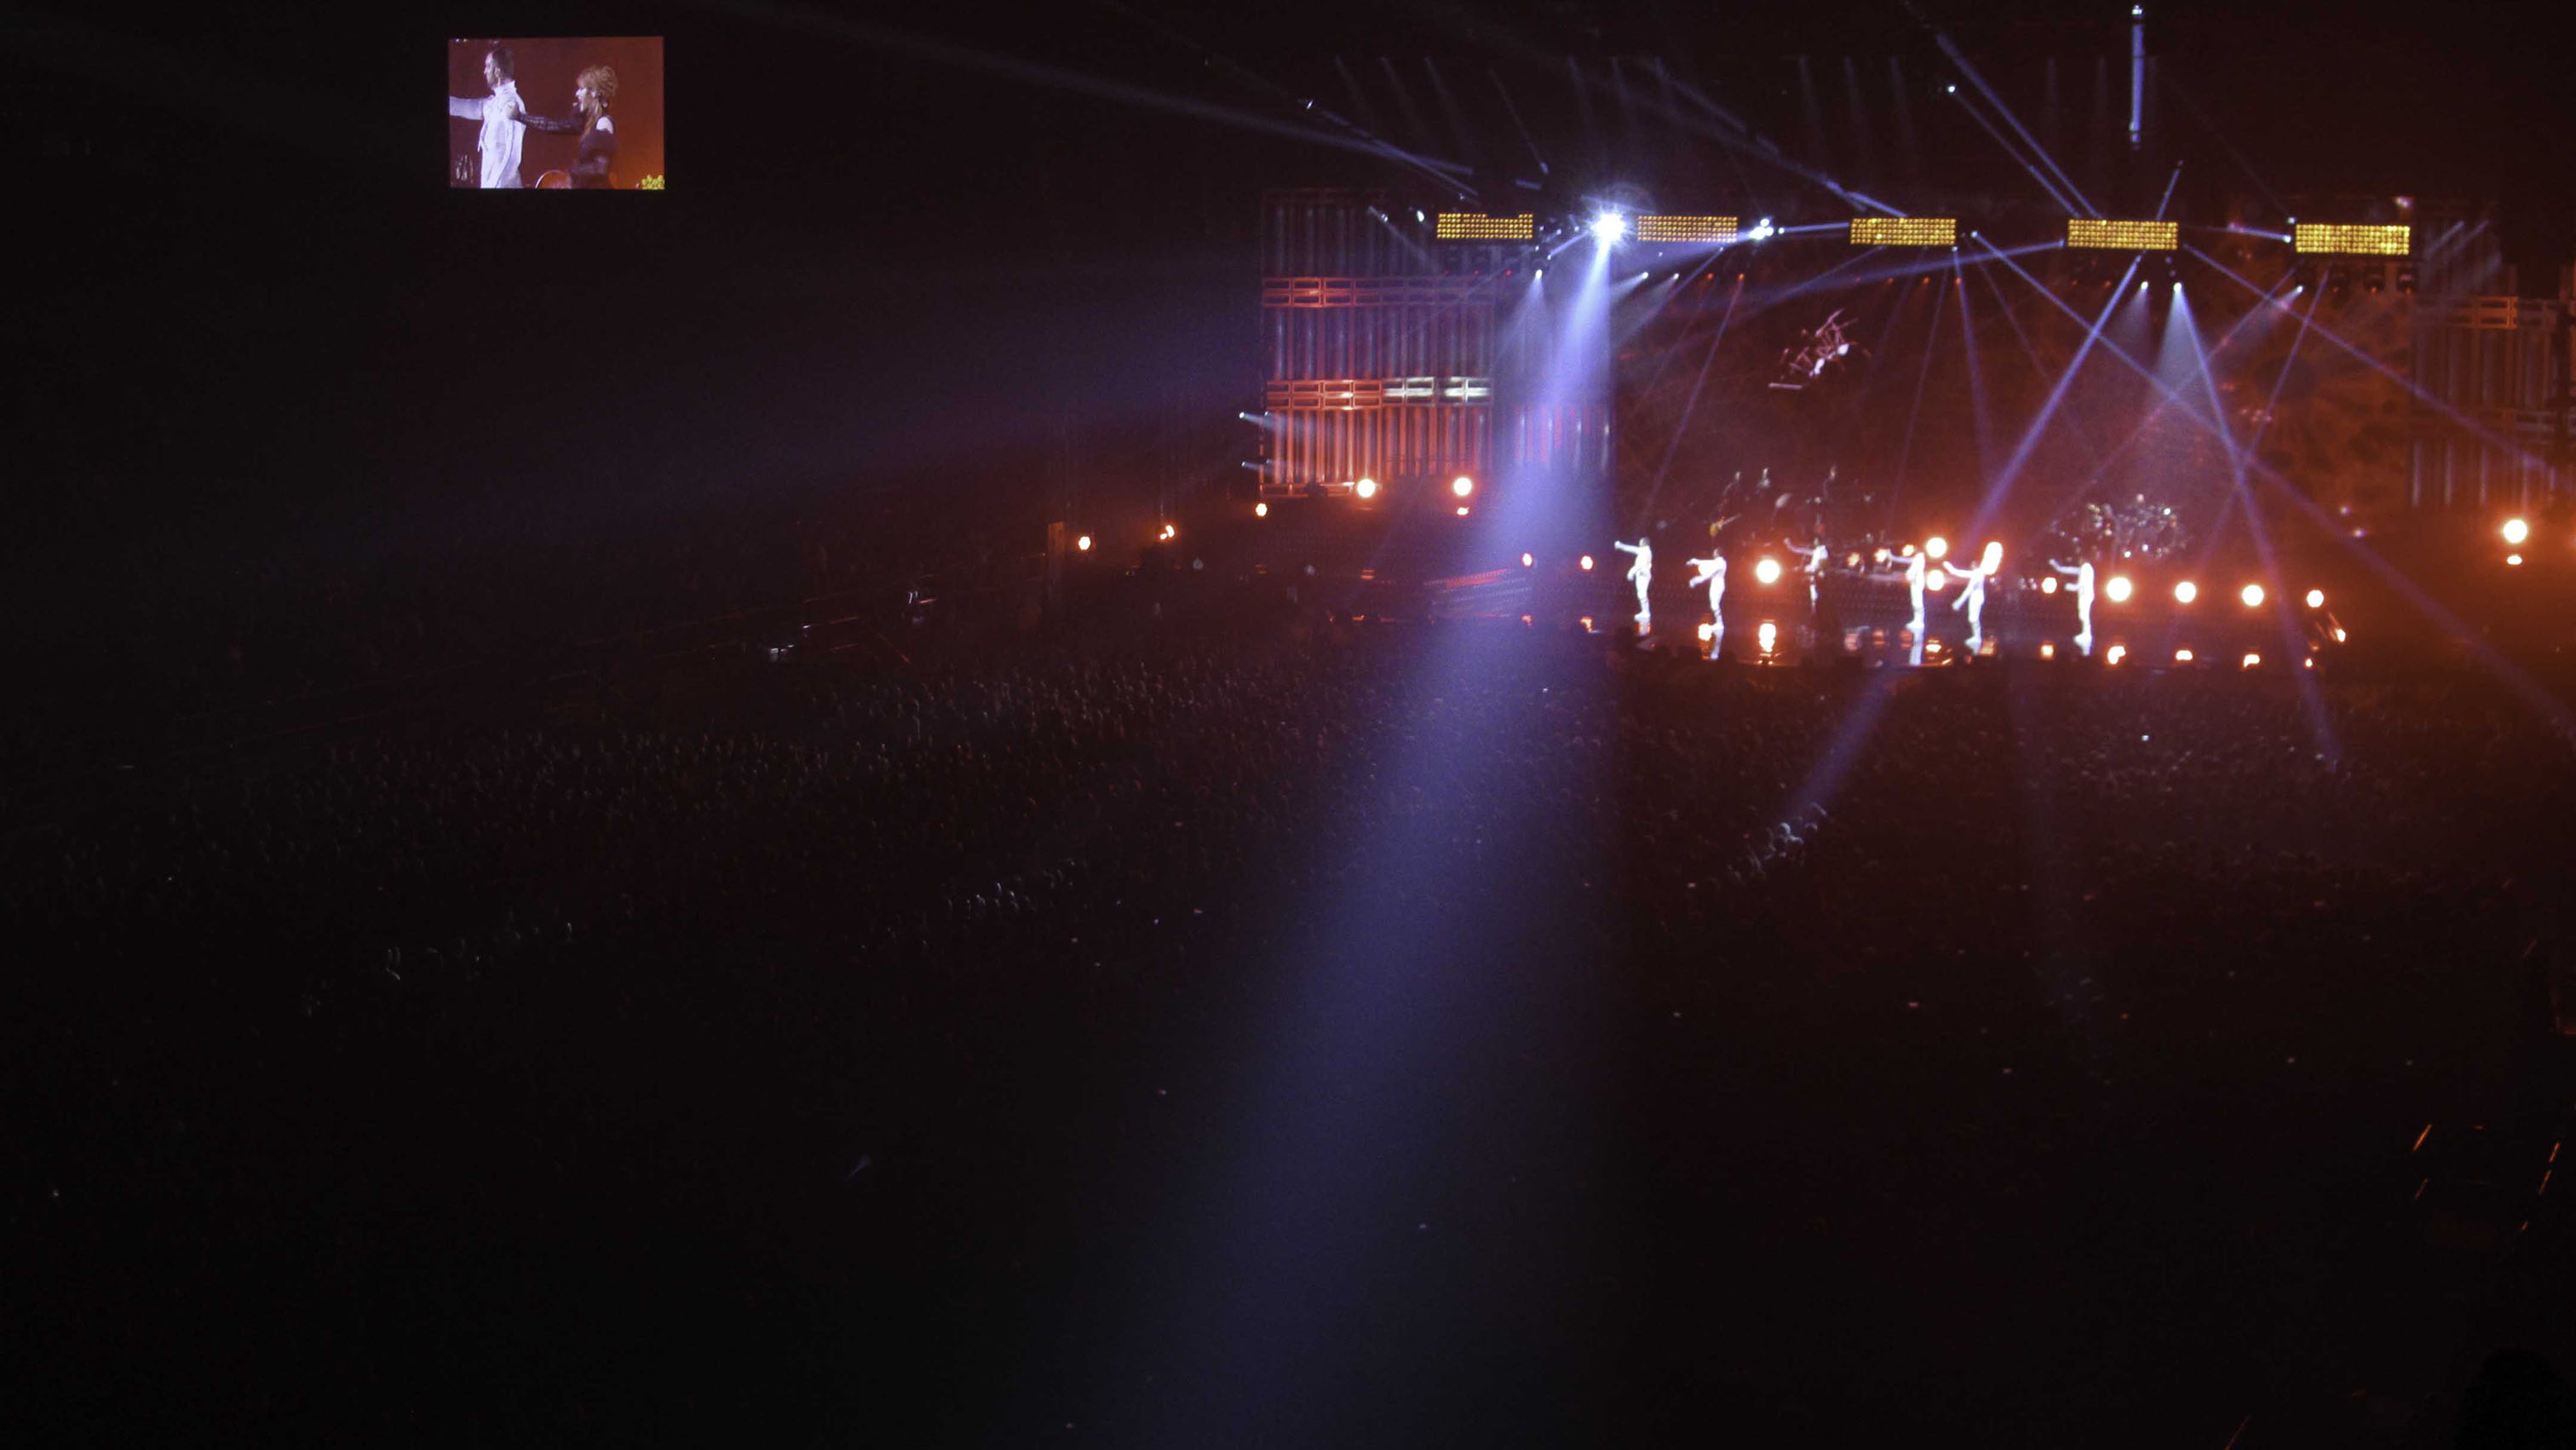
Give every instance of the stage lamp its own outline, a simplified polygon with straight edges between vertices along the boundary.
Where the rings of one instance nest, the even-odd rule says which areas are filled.
[[[1256,518],[1266,518],[1269,511],[1266,502],[1257,502],[1254,512]]]
[[[2054,595],[2058,589],[2058,580],[2052,576],[2042,579],[2041,584],[2041,593]]]
[[[2191,581],[2186,580],[2179,583],[2174,587],[2174,599],[2181,604],[2188,605],[2194,602],[2197,592],[2196,585]]]
[[[1757,243],[1768,239],[1776,234],[1776,229],[1771,219],[1765,216],[1749,231],[1748,236],[1750,240]]]
[[[1165,523],[1161,528],[1157,538],[1161,541],[1169,541],[1175,538],[1177,532],[1173,524]]]
[[[1590,225],[1590,229],[1597,241],[1604,245],[1614,244],[1623,238],[1626,232],[1626,222],[1623,216],[1615,212],[1603,212],[1595,216]]]
[[[2240,592],[2240,597],[2247,608],[2259,607],[2263,603],[2266,596],[2263,587],[2259,584],[2248,583]]]
[[[1093,538],[1087,534],[1081,534],[1076,541],[1076,547],[1078,551],[1087,552],[1093,548]]]
[[[1534,557],[1532,553],[1524,551],[1520,556],[1522,565],[1526,568],[1534,566]]]
[[[2054,660],[2054,642],[2044,641],[2040,644],[2039,657],[2044,660]]]
[[[2248,652],[2242,657],[2241,668],[2250,669],[2260,665],[2262,657],[2257,653]]]
[[[1948,546],[1946,539],[1936,535],[1928,539],[1924,546],[1924,551],[1928,559],[1937,561],[1946,557]]]
[[[2322,590],[2313,588],[2305,594],[2305,603],[2311,609],[2323,607],[2325,597]]]
[[[2121,663],[2125,658],[2127,653],[2125,645],[2115,644],[2109,647],[2105,657],[2106,664],[2115,666]]]
[[[1712,624],[1704,622],[1697,626],[1697,637],[1703,642],[1712,641],[1715,635],[1715,628]]]
[[[2507,554],[2505,561],[2508,566],[2520,566],[2523,562],[2523,556],[2518,553]]]
[[[1456,507],[1455,512],[1458,517],[1467,517],[1470,513],[1470,505],[1461,504]]]
[[[1755,567],[1755,576],[1758,582],[1764,585],[1774,584],[1781,577],[1781,567],[1778,561],[1767,557],[1760,560]]]
[[[1365,477],[1358,480],[1354,486],[1354,491],[1357,497],[1363,500],[1373,499],[1377,494],[1379,486],[1374,479]]]
[[[1595,566],[1594,557],[1588,554],[1580,556],[1579,565],[1583,571],[1592,571]]]
[[[2114,575],[2105,585],[2104,593],[2112,603],[2125,603],[2131,596],[2133,587],[2129,577],[2122,575]]]
[[[2194,652],[2188,648],[2180,648],[2175,651],[2174,658],[2177,663],[2189,663],[2194,660]]]
[[[2504,541],[2511,545],[2519,545],[2525,542],[2529,535],[2527,520],[2517,517],[2508,519],[2502,526],[2501,533]]]
[[[1778,642],[1778,629],[1775,622],[1764,621],[1757,627],[1757,643],[1761,653],[1767,655],[1774,653]]]
[[[1451,487],[1454,496],[1461,499],[1467,498],[1473,493],[1475,485],[1471,477],[1462,475],[1453,480]]]

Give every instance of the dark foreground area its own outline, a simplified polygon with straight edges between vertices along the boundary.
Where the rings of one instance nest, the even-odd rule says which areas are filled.
[[[2576,783],[2567,740],[2511,693],[2464,673],[2397,682],[2012,666],[1902,674],[1716,667],[1515,630],[1342,628],[1254,642],[1194,640],[960,670],[722,666],[572,707],[409,723],[119,786],[8,837],[0,919],[16,960],[0,1010],[8,1431],[41,1441],[1006,1443],[1215,1444],[1835,1442],[1938,1429],[2010,1444],[2442,1445],[2480,1415],[2564,1416],[2576,1231],[2557,1172],[2570,1124],[2566,902],[2576,898]],[[2518,1345],[2553,1365],[2478,1377],[2493,1350]]]

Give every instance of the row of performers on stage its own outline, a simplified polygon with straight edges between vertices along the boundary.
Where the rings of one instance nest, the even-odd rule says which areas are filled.
[[[1999,572],[2003,554],[2000,543],[1988,542],[1974,564],[1944,564],[1945,573],[1959,581],[1960,591],[1951,601],[1952,610],[1965,614],[1969,629],[1967,649],[1973,655],[1983,647],[1982,618],[1989,583]],[[1877,549],[1874,567],[1891,571],[1883,577],[1904,579],[1911,604],[1910,628],[1918,640],[1926,634],[1926,590],[1932,560],[1927,552],[1908,545],[1897,555]],[[2079,652],[2089,657],[2093,641],[2092,612],[2096,596],[2096,569],[2090,560],[2067,564],[2050,561],[2051,570],[2072,580],[2080,630],[2073,640]],[[1636,543],[1616,542],[1613,547],[1634,557],[1625,577],[1634,584],[1638,606],[1635,622],[1642,636],[1652,631],[1650,591],[1654,554],[1650,539],[1641,535]],[[1723,601],[1728,571],[1727,557],[1713,546],[1708,557],[1685,560],[1697,571],[1689,581],[1691,588],[1707,587],[1709,608],[1721,632],[1724,627]],[[1830,551],[1821,540],[1804,545],[1784,540],[1784,549],[1804,558],[1799,570],[1806,576],[1811,616],[1821,610],[1820,588]]]

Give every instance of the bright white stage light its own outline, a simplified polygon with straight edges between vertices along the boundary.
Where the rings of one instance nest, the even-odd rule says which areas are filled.
[[[1781,566],[1775,559],[1765,558],[1759,561],[1755,568],[1755,576],[1758,582],[1765,585],[1773,584],[1781,577]]]
[[[1455,512],[1458,517],[1467,517],[1471,511],[1469,505],[1462,504],[1457,506]]]
[[[2305,594],[2305,602],[2310,609],[2323,607],[2325,597],[2321,589],[2312,589]]]
[[[1928,539],[1923,547],[1927,558],[1937,561],[1946,557],[1948,546],[1946,539],[1936,535]]]
[[[1529,552],[1524,551],[1521,556],[1521,562],[1525,568],[1534,566],[1534,556]]]
[[[2261,662],[2261,656],[2257,653],[2248,652],[2242,657],[2241,668],[2249,669],[2259,666]]]
[[[2112,603],[2125,603],[2131,596],[2133,587],[2129,577],[2122,575],[2114,575],[2106,584],[2104,590],[2105,595]]]
[[[1254,511],[1256,518],[1265,518],[1269,510],[1266,502],[1257,502]]]
[[[1167,523],[1162,526],[1157,538],[1162,541],[1169,541],[1175,538],[1176,534],[1175,528],[1171,523]]]
[[[2334,637],[2337,643],[2345,643],[2349,639],[2346,630],[2339,626],[2334,629]]]
[[[1579,564],[1581,569],[1588,572],[1594,569],[1595,565],[1594,557],[1588,554],[1580,556]]]
[[[2188,648],[2180,648],[2175,651],[2174,658],[2177,663],[2189,663],[2193,661],[2194,657],[2193,651]]]
[[[1704,622],[1697,626],[1697,637],[1703,642],[1712,641],[1715,635],[1715,628],[1712,624]]]
[[[1606,245],[1616,243],[1625,236],[1627,223],[1624,217],[1616,212],[1603,212],[1595,216],[1590,225],[1590,229],[1596,240]]]
[[[1451,487],[1454,496],[1464,500],[1472,494],[1475,486],[1471,477],[1462,475],[1453,480]]]
[[[2125,658],[2127,653],[2125,645],[2114,644],[2110,646],[2106,654],[2106,664],[2115,666],[2121,663]]]
[[[1093,539],[1088,533],[1079,536],[1076,542],[1077,551],[1089,552],[1093,546]]]
[[[2053,642],[2042,641],[2039,651],[2039,656],[2044,660],[2052,660],[2054,656],[2054,647]]]
[[[2506,556],[2505,562],[2510,566],[2520,566],[2523,562],[2523,556],[2518,553],[2514,553]]]
[[[2197,593],[2196,586],[2192,581],[2185,580],[2177,584],[2174,589],[2174,597],[2178,603],[2188,605],[2194,602]]]
[[[2509,519],[2503,524],[2501,532],[2504,540],[2509,544],[2518,546],[2526,541],[2529,535],[2527,520],[2517,517]]]
[[[2055,594],[2058,589],[2058,580],[2052,576],[2041,580],[2041,589],[2044,594]]]
[[[1757,643],[1762,654],[1772,654],[1777,647],[1778,629],[1774,622],[1764,621],[1757,628]]]
[[[2240,592],[2240,597],[2245,605],[2250,608],[2259,607],[2264,601],[2266,593],[2260,584],[2247,584]]]
[[[1363,500],[1373,499],[1377,494],[1379,486],[1374,479],[1364,477],[1355,483],[1354,490],[1357,497]]]
[[[1592,633],[1595,629],[1595,618],[1591,616],[1581,616],[1579,622],[1585,633]]]

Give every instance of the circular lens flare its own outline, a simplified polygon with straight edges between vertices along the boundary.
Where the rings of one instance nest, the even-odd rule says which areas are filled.
[[[1473,493],[1475,485],[1471,477],[1462,475],[1453,480],[1451,487],[1454,496],[1461,499],[1467,498]]]
[[[1781,575],[1781,566],[1775,559],[1765,558],[1758,562],[1754,572],[1758,582],[1765,585],[1775,583]]]
[[[2130,599],[2133,591],[2132,581],[2126,575],[2114,575],[2106,584],[2104,590],[2105,595],[2112,603],[2123,603]]]
[[[2501,534],[2507,544],[2518,545],[2525,543],[2529,536],[2529,527],[2526,520],[2518,517],[2509,519],[2503,524]]]
[[[2325,598],[2322,590],[2313,588],[2305,594],[2305,604],[2311,608],[2322,608]]]
[[[2240,597],[2245,606],[2251,608],[2260,606],[2267,596],[2262,586],[2256,583],[2249,583],[2240,591]]]
[[[2178,603],[2188,605],[2195,601],[2197,593],[2196,584],[2187,580],[2177,584],[2174,589],[2174,597]]]
[[[1929,538],[1924,545],[1924,552],[1928,558],[1936,561],[1945,558],[1948,551],[1948,544],[1945,538],[1936,535]]]

